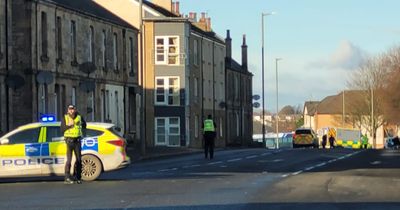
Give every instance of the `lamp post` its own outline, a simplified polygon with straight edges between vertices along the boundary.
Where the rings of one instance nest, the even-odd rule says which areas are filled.
[[[261,19],[262,37],[262,75],[262,138],[264,146],[266,146],[265,135],[265,108],[264,103],[265,99],[264,94],[264,17],[269,15],[273,15],[275,13],[273,12],[269,13],[262,13],[261,15]]]
[[[275,120],[276,128],[276,149],[279,149],[279,130],[278,127],[279,119],[278,100],[278,61],[283,59],[281,58],[275,58],[276,70],[276,116]]]

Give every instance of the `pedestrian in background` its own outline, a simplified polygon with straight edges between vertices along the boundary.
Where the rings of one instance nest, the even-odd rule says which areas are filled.
[[[322,145],[323,149],[325,149],[327,142],[327,136],[325,133],[322,137]]]
[[[332,135],[330,135],[329,140],[330,148],[334,148],[335,147],[334,143],[335,145],[335,137]]]
[[[210,159],[213,159],[214,153],[215,139],[214,141],[216,134],[216,125],[214,121],[212,120],[212,116],[210,115],[208,115],[208,117],[205,121],[204,119],[203,128],[204,146],[204,151],[205,157],[207,160],[209,154]]]
[[[67,160],[65,164],[65,177],[64,184],[73,184],[75,180],[76,184],[81,184],[82,163],[81,162],[81,145],[82,129],[86,129],[86,123],[82,116],[77,112],[75,105],[69,105],[68,107],[67,114],[65,114],[63,119],[61,119],[61,133],[63,133],[64,139],[66,143],[66,148],[67,148],[66,152]],[[75,177],[71,177],[70,171],[71,167],[72,155],[73,151],[76,159],[75,165],[74,176]]]

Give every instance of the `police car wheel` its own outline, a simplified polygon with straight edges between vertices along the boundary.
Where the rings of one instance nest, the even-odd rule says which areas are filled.
[[[92,181],[96,179],[101,174],[102,170],[102,165],[99,159],[96,157],[92,155],[86,155],[82,157],[82,179],[85,181]]]

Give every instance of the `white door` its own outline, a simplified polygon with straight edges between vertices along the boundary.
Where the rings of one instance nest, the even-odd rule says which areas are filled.
[[[180,145],[180,121],[179,117],[167,117],[165,118],[155,118],[155,136],[156,140],[155,143],[156,145],[171,146],[179,147]]]

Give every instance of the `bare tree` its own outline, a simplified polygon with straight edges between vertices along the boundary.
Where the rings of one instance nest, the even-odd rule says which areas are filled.
[[[387,55],[381,55],[369,59],[359,67],[359,69],[352,74],[348,86],[352,89],[361,91],[361,97],[353,104],[351,104],[351,108],[348,113],[350,120],[358,125],[357,126],[366,128],[369,133],[372,134],[374,147],[376,147],[376,130],[386,122],[384,115],[385,106],[387,106],[385,99],[385,95],[390,68],[387,65]]]

